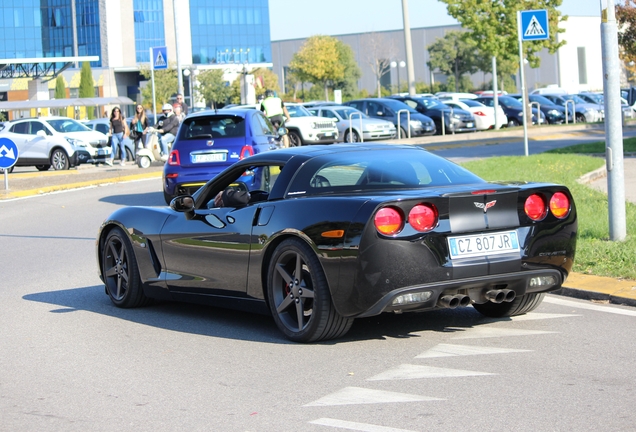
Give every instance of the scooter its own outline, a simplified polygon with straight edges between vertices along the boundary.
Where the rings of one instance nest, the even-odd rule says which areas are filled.
[[[168,156],[161,156],[161,150],[159,134],[155,128],[149,127],[146,138],[146,143],[145,147],[137,150],[136,155],[136,163],[141,168],[149,168],[153,162],[158,161],[166,162]],[[168,152],[170,151],[171,143],[168,146]]]

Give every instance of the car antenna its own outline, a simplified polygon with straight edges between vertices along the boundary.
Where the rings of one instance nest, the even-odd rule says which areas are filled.
[[[215,102],[216,101],[212,101],[213,107],[214,105],[215,114],[218,114],[217,110],[217,106]]]

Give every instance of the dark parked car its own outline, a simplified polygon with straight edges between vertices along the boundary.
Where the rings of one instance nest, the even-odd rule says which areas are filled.
[[[191,195],[177,196],[168,207],[122,207],[108,217],[98,230],[96,250],[99,272],[113,304],[127,308],[146,305],[152,298],[195,302],[270,313],[279,329],[292,341],[309,342],[340,337],[347,333],[354,319],[387,312],[400,313],[471,305],[488,317],[514,316],[537,308],[546,293],[560,288],[573,266],[577,233],[577,215],[569,188],[557,184],[514,182],[510,184],[487,182],[459,166],[418,147],[360,143],[295,147],[260,153],[236,162]]]
[[[164,168],[163,177],[163,190],[166,203],[170,203],[174,196],[194,193],[197,189],[230,165],[248,156],[280,147],[277,132],[262,112],[252,109],[230,109],[232,110],[203,111],[189,115],[181,124]]]
[[[536,107],[537,102],[539,104],[539,108],[544,115],[548,124],[560,124],[565,123],[565,108],[554,103],[550,100],[541,95],[535,94],[528,94],[529,102],[534,103],[532,107]],[[522,102],[522,94],[509,94],[508,96],[515,98],[520,102]],[[573,122],[574,118],[573,113],[569,112],[568,115],[568,122]]]
[[[395,95],[390,97],[405,103],[420,113],[430,117],[435,123],[437,134],[447,133],[466,132],[474,132],[477,131],[473,114],[468,111],[458,108],[452,108],[445,104],[437,98],[425,97],[416,97]],[[444,119],[444,128],[442,128],[442,116]]]
[[[602,106],[595,103],[589,103],[575,95],[541,94],[546,98],[556,104],[565,108],[567,104],[568,112],[575,111],[575,116],[576,122],[598,122],[603,120],[604,116],[604,109]]]
[[[436,131],[434,121],[429,117],[419,113],[413,108],[398,100],[387,98],[370,98],[345,102],[343,105],[352,106],[372,118],[376,118],[390,121],[397,127],[397,136],[403,138],[408,137],[408,131],[407,124],[410,128],[410,133],[412,137],[426,135],[433,135]],[[398,112],[400,112],[399,119],[398,125]]]
[[[508,127],[515,127],[523,124],[523,104],[516,99],[507,95],[498,97],[498,103],[503,109],[508,119]],[[545,116],[533,107],[532,110],[532,123],[536,124],[538,120],[540,124],[546,122]],[[494,107],[494,98],[491,96],[481,96],[473,100],[482,103],[487,106]]]

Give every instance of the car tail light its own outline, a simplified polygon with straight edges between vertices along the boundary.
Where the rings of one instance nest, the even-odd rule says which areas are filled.
[[[375,227],[379,233],[386,235],[392,235],[396,234],[402,230],[404,222],[402,214],[398,209],[391,207],[384,207],[377,212],[374,218]]]
[[[179,151],[177,150],[172,150],[169,155],[167,162],[170,165],[180,166],[180,160]]]
[[[496,193],[496,191],[494,190],[479,190],[471,192],[472,195],[483,195]]]
[[[538,194],[532,194],[527,198],[525,202],[524,207],[525,212],[530,219],[537,221],[544,219],[547,214],[547,207],[543,197]]]
[[[437,226],[439,213],[435,205],[426,203],[428,204],[419,204],[413,207],[409,213],[408,220],[410,225],[416,230],[420,232],[427,232],[433,229]]]
[[[246,146],[243,146],[240,153],[239,160],[241,160],[250,156],[254,155],[254,151],[253,147],[249,145],[244,145]]]
[[[550,210],[554,216],[560,219],[567,217],[570,211],[570,202],[569,198],[565,194],[561,192],[556,192],[552,197],[549,204]]]
[[[480,116],[485,116],[487,115],[483,112],[481,111],[477,111],[472,113],[475,115]]]

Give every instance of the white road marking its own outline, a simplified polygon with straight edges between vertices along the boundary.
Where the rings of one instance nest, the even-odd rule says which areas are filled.
[[[446,328],[453,330],[459,330],[456,337],[452,337],[452,339],[467,339],[486,338],[501,337],[520,336],[535,335],[556,333],[557,332],[531,330],[511,329],[487,327],[481,326],[483,327],[463,328]]]
[[[326,418],[322,418],[308,422],[311,424],[315,424],[319,425],[351,430],[366,432],[415,432],[415,431],[382,426],[363,423],[355,422]]]
[[[576,314],[561,314],[543,313],[534,312],[526,314],[506,318],[513,321],[520,321],[537,320],[558,318],[579,317],[582,315]]]
[[[367,379],[369,381],[398,379],[405,380],[410,379],[433,378],[460,377],[494,375],[496,374],[490,373],[437,367],[406,364],[402,364],[396,368],[386,371]]]
[[[433,358],[440,357],[463,356],[478,355],[499,354],[521,352],[529,352],[532,350],[515,349],[488,347],[458,345],[446,344],[440,344],[414,358]]]
[[[546,296],[543,301],[549,303],[565,306],[581,309],[585,309],[621,315],[632,316],[636,316],[636,311],[618,308],[610,306],[604,306],[583,302],[585,301],[573,301],[564,299],[554,296]]]
[[[350,405],[357,404],[390,403],[401,402],[431,401],[444,400],[444,399],[394,392],[354,387],[347,387],[308,404],[304,407],[315,406]]]

